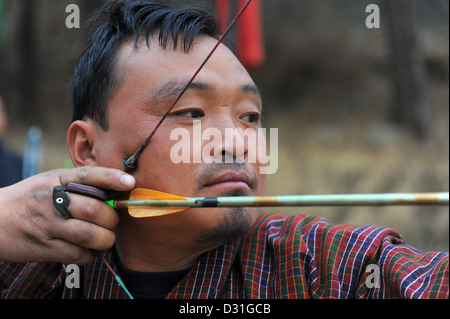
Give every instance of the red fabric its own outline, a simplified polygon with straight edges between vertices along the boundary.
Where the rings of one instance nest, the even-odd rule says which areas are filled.
[[[253,0],[242,15],[236,26],[237,30],[237,55],[243,65],[249,70],[261,66],[265,60],[265,53],[263,35],[262,9],[260,0]],[[216,4],[218,15],[222,25],[222,32],[224,31],[234,17],[235,16],[230,15],[230,6],[231,0],[216,0]],[[241,8],[246,2],[248,0],[239,0],[237,8]]]

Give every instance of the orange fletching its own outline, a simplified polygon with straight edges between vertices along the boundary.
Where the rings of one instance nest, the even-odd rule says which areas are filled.
[[[140,188],[136,188],[131,192],[130,199],[133,200],[144,200],[148,199],[163,200],[187,200],[187,198],[170,194],[158,191]]]
[[[136,218],[153,217],[166,215],[182,211],[188,209],[185,207],[160,207],[138,206],[129,206],[128,209],[130,215]],[[147,189],[137,188],[132,191],[129,199],[132,200],[187,200],[187,198],[166,193]]]

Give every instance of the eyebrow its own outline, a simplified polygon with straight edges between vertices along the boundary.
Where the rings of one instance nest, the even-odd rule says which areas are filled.
[[[156,99],[177,98],[184,88],[187,82],[177,81],[169,81],[154,93],[154,98]],[[195,81],[190,84],[187,90],[195,90],[207,93],[214,93],[215,88],[209,84],[204,82]],[[254,95],[256,97],[262,100],[262,95],[259,89],[256,85],[252,84],[245,84],[240,87],[241,92]]]
[[[171,98],[171,97],[176,98],[181,93],[184,88],[186,84],[180,81],[170,81],[166,83],[154,93],[154,98],[158,99]],[[208,84],[201,82],[192,82],[188,88],[188,90],[197,90],[205,92],[211,92],[215,90]]]
[[[261,100],[262,100],[262,95],[260,89],[254,84],[246,84],[241,87],[241,90],[245,93],[249,93],[254,95]]]

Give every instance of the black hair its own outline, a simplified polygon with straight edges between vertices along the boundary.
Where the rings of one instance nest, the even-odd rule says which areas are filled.
[[[174,51],[178,48],[188,53],[196,37],[206,35],[217,38],[219,33],[219,26],[215,16],[206,10],[189,6],[174,9],[164,5],[144,1],[128,0],[109,1],[92,14],[87,24],[87,28],[90,38],[75,69],[71,84],[72,112],[72,121],[81,120],[86,116],[92,119],[106,131],[109,129],[108,112],[108,105],[120,82],[120,72],[116,69],[115,60],[118,50],[123,43],[134,38],[134,47],[137,48],[138,40],[145,39],[149,48],[149,38],[159,31],[159,45],[165,49],[172,43]]]

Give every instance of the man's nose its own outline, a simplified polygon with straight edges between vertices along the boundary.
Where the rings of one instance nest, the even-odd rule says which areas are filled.
[[[248,147],[245,141],[243,130],[240,128],[233,127],[235,128],[225,128],[225,134],[223,138],[222,149],[222,158],[226,163],[230,161],[229,156],[232,156],[232,162],[239,163],[244,163],[247,156]]]
[[[222,163],[244,163],[247,156],[248,150],[248,146],[245,140],[242,128],[238,128],[234,125],[228,125],[228,127],[217,128],[221,131],[221,139],[216,139],[217,143],[211,150],[209,155],[214,158],[215,161],[221,160]]]

